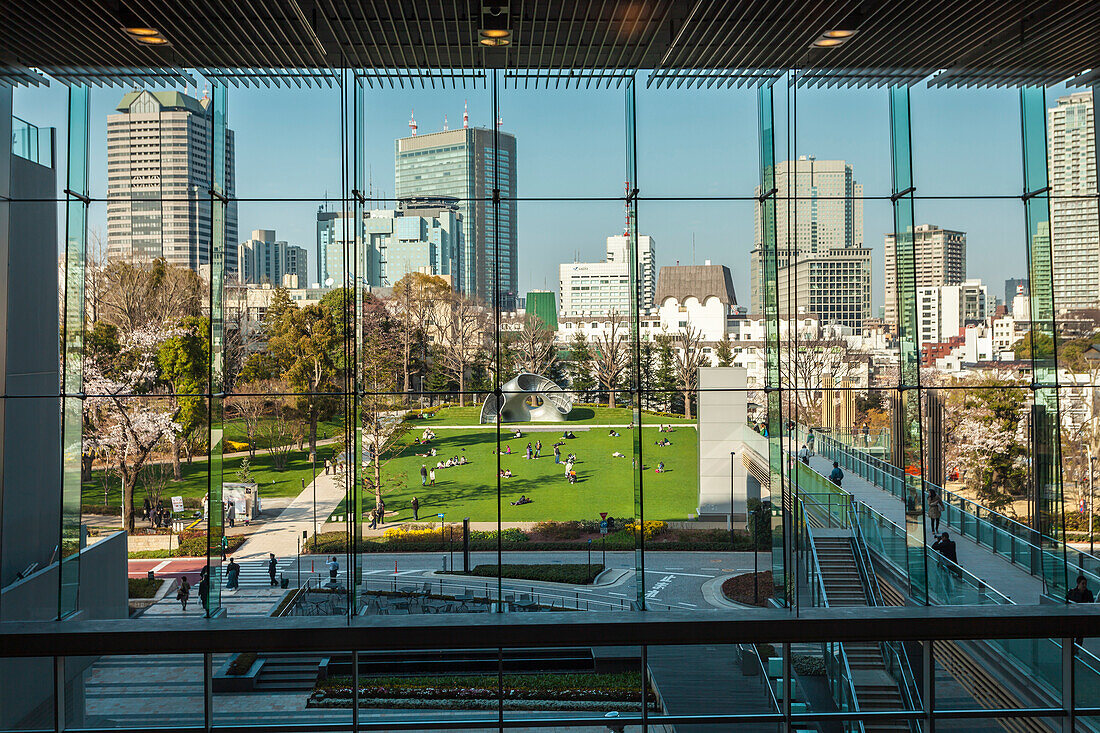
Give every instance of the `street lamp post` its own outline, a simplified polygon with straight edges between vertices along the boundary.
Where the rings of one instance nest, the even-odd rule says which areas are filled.
[[[593,540],[589,539],[587,545],[587,575],[590,579],[591,575],[591,544]]]
[[[442,512],[436,515],[440,519],[441,525],[441,548],[445,546],[446,542],[444,530],[445,525],[444,520],[445,515]]]

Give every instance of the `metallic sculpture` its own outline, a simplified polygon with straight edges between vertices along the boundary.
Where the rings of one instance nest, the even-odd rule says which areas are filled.
[[[540,375],[529,373],[521,373],[503,385],[500,396],[494,393],[487,396],[483,405],[479,420],[483,424],[495,422],[498,413],[502,422],[521,422],[525,421],[546,422],[563,422],[572,409],[574,396],[563,390],[551,380]]]

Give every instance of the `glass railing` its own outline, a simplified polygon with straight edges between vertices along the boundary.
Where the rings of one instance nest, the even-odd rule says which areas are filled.
[[[47,167],[53,167],[53,128],[41,128],[17,117],[12,116],[12,154]]]
[[[1084,575],[1092,587],[1100,586],[1100,558],[1067,546],[1055,539],[1040,535],[1026,525],[930,482],[925,482],[927,488],[938,492],[944,501],[943,523],[1037,577],[1049,578],[1060,572],[1063,548],[1070,575]],[[871,455],[857,455],[855,451],[825,435],[818,438],[818,451],[824,456],[839,463],[842,467],[901,499],[905,496],[906,486],[903,472],[896,467]]]

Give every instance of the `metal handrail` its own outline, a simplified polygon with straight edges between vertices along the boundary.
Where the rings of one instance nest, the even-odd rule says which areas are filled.
[[[1052,554],[1051,550],[1036,544],[1030,538],[1038,537],[1041,543],[1052,543],[1055,547],[1054,553],[1065,551],[1067,564],[1096,583],[1100,583],[1100,557],[1070,547],[1060,540],[1039,533],[1016,520],[924,479],[924,487],[937,491],[945,500],[949,508],[973,519],[976,529],[975,541],[988,547],[996,554],[1004,557],[1014,564],[1026,568],[1030,575],[1042,577],[1043,558]],[[873,456],[862,457],[855,454],[856,447],[847,446],[825,435],[821,435],[821,445],[836,452],[831,457],[839,455],[846,459],[846,464],[861,464],[872,470],[858,474],[896,496],[900,495],[890,486],[886,486],[871,479],[873,472],[880,472],[899,482],[904,481],[904,474],[900,469]],[[1014,546],[1006,552],[997,548],[995,539],[991,545],[982,542],[982,525],[989,527],[995,538],[997,531],[1007,533]],[[1038,558],[1039,562],[1022,563],[1017,561],[1017,545],[1031,558]],[[949,511],[945,522],[965,536],[969,536],[962,522],[951,524]],[[853,465],[847,465],[851,469],[858,471]]]

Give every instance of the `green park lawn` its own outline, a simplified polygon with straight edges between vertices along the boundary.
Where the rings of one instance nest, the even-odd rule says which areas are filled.
[[[312,480],[313,470],[308,458],[308,451],[292,451],[289,455],[285,469],[281,471],[274,470],[271,456],[261,449],[250,462],[253,478],[260,488],[261,501],[266,497],[296,497],[302,490],[302,479],[308,485]],[[169,479],[162,490],[162,498],[166,503],[171,496],[200,499],[208,493],[208,465],[205,455],[190,462],[182,462],[182,480],[177,482]],[[102,468],[93,471],[92,481],[84,483],[82,490],[82,504],[102,506],[104,502],[104,481]],[[243,458],[228,458],[223,461],[224,482],[238,482],[236,473]],[[121,505],[121,483],[116,475],[112,473],[108,476],[110,506]],[[136,494],[138,504],[146,494],[143,482],[139,479]],[[162,464],[155,469],[171,476],[171,464]],[[323,450],[319,449],[320,463],[317,472],[323,472]]]
[[[505,426],[501,446],[511,446],[512,455],[500,455],[500,467],[512,470],[514,477],[501,479],[502,493],[500,511],[502,522],[597,519],[601,511],[617,517],[634,516],[633,438],[630,430],[619,428],[620,437],[611,437],[605,428],[586,428],[582,423],[572,422],[556,425],[524,426],[522,439],[509,438],[511,425]],[[427,446],[412,444],[425,427],[425,421],[416,420],[399,455],[385,463],[387,522],[413,520],[409,501],[417,496],[421,521],[436,521],[436,515],[443,512],[447,521],[497,521],[497,463],[495,426],[473,429],[436,427],[436,438]],[[645,518],[682,521],[697,509],[697,434],[694,427],[682,425],[669,434],[659,433],[657,427],[643,428]],[[577,484],[570,485],[564,476],[564,465],[555,465],[552,445],[559,440],[565,425],[577,435],[562,446],[562,461],[570,453],[576,453]],[[470,464],[437,470],[435,486],[421,487],[419,468],[464,453]],[[538,460],[524,458],[525,446],[542,438],[542,455]],[[435,447],[438,455],[431,459],[417,456],[428,447]],[[660,437],[668,437],[673,445],[658,448],[654,443]],[[512,505],[522,494],[533,500],[531,504]],[[658,475],[654,470],[660,460],[668,470]],[[369,510],[374,502],[367,496],[363,507]],[[333,513],[338,516],[346,511],[343,504]],[[614,452],[621,452],[626,458],[612,457]]]
[[[579,405],[569,414],[568,425],[612,424],[625,426],[632,422],[633,417],[631,408],[617,407],[613,408]],[[419,418],[410,422],[410,426],[459,425],[478,425],[481,408],[480,403],[476,406],[459,407],[455,406],[441,408],[430,418]],[[642,425],[677,424],[694,424],[695,420],[689,420],[682,417],[672,417],[642,412]],[[516,423],[520,424],[541,425],[545,427],[545,423]]]

